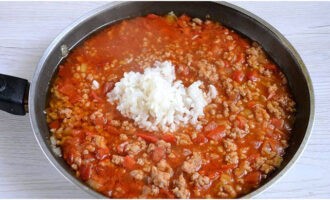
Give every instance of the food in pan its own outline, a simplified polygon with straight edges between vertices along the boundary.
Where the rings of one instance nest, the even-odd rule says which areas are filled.
[[[259,45],[218,23],[207,19],[203,20],[185,15],[177,16],[171,13],[165,16],[159,16],[154,14],[121,21],[94,34],[79,46],[73,49],[61,65],[50,90],[49,106],[46,110],[53,150],[69,164],[79,178],[97,191],[109,197],[120,198],[231,198],[239,197],[252,191],[273,171],[280,166],[287,147],[291,129],[294,121],[295,105],[285,77],[276,64],[270,60]]]

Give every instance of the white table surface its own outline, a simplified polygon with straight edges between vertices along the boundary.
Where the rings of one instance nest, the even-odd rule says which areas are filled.
[[[310,141],[302,157],[290,171],[267,191],[258,197],[263,198],[317,198],[330,197],[330,115],[330,19],[330,2],[233,2],[262,18],[271,24],[287,37],[300,54],[308,68],[314,84],[316,103],[316,114],[314,127]],[[99,2],[7,2],[0,2],[0,73],[12,75],[31,80],[37,63],[43,52],[57,34],[81,15],[105,3]],[[65,179],[47,160],[40,149],[33,135],[28,116],[14,116],[0,111],[0,198],[89,198],[89,195],[85,193]]]

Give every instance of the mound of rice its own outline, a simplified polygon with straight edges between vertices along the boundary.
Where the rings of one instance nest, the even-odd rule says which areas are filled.
[[[180,80],[176,80],[175,71],[174,67],[171,62],[166,61],[164,62],[156,62],[152,67],[144,69],[144,73],[132,72],[125,73],[123,78],[118,82],[116,83],[114,88],[111,92],[107,93],[108,101],[117,104],[117,108],[123,116],[133,119],[138,126],[149,131],[156,131],[171,132],[176,131],[178,127],[190,124],[194,125],[197,130],[201,128],[198,121],[198,117],[204,115],[203,109],[211,100],[217,96],[217,90],[213,85],[209,85],[209,90],[207,94],[199,88],[203,83],[202,81],[197,81],[186,88]]]

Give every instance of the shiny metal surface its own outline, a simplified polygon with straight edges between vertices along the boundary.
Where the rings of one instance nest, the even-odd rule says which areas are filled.
[[[62,158],[56,157],[51,150],[49,139],[49,133],[45,118],[44,110],[47,106],[48,88],[54,74],[57,70],[57,66],[63,60],[61,49],[61,45],[66,45],[70,51],[83,40],[90,35],[108,25],[127,18],[144,15],[148,13],[165,14],[173,10],[176,14],[186,13],[195,17],[204,18],[208,13],[213,21],[219,21],[226,26],[239,32],[262,45],[265,50],[269,55],[281,68],[287,77],[294,96],[297,103],[297,111],[296,122],[293,130],[292,139],[280,169],[276,170],[258,189],[244,196],[244,198],[254,197],[264,191],[283,176],[293,165],[303,151],[306,145],[311,133],[314,117],[314,96],[312,84],[307,70],[301,58],[289,42],[279,32],[266,22],[254,15],[238,7],[227,3],[195,2],[122,2],[107,5],[86,14],[64,30],[61,34],[56,37],[45,52],[40,61],[37,67],[31,84],[29,96],[29,110],[31,123],[37,140],[41,148],[48,159],[58,171],[70,181],[78,186],[95,198],[104,198],[104,196],[91,189],[78,179],[68,165],[64,162]]]

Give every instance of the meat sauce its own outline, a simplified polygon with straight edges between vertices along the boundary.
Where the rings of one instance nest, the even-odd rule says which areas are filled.
[[[281,164],[290,136],[290,131],[294,121],[295,103],[292,99],[285,77],[276,64],[270,60],[260,46],[216,22],[194,18],[184,15],[177,17],[173,14],[162,16],[150,14],[146,16],[124,20],[93,35],[72,51],[61,65],[50,91],[51,95],[47,113],[47,120],[51,134],[56,143],[53,147],[60,147],[63,159],[69,164],[79,178],[97,191],[109,197],[118,198],[235,198],[248,193],[257,188],[264,179]],[[204,127],[198,131],[192,126],[185,126],[172,133],[149,132],[137,127],[132,120],[124,117],[116,110],[116,106],[107,102],[106,94],[112,90],[116,83],[122,78],[124,73],[130,71],[141,72],[155,62],[169,60],[175,65],[176,77],[186,86],[198,80],[214,85],[218,92],[218,97],[204,108],[205,117],[199,117]]]

